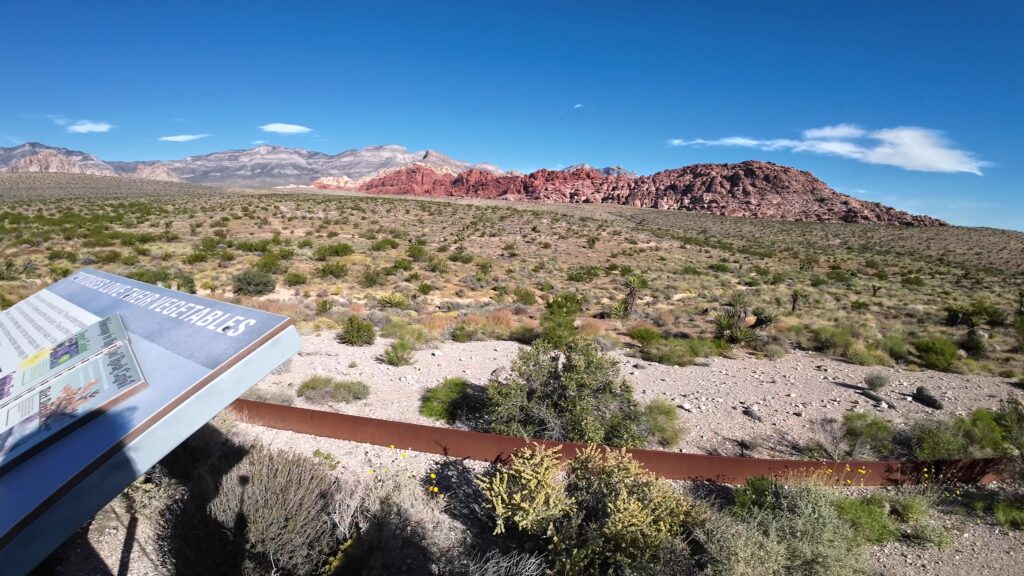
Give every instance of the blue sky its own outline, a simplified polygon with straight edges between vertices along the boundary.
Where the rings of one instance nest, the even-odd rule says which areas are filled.
[[[584,162],[599,166],[619,164],[642,174],[693,163],[762,159],[810,170],[840,191],[962,224],[1024,229],[1021,167],[1024,150],[1024,4],[1012,2],[691,2],[389,2],[374,6],[343,2],[62,2],[5,2],[0,9],[0,147],[30,140],[87,151],[109,160],[176,158],[266,142],[334,153],[367,145],[393,143],[524,171]],[[272,132],[275,123],[309,128],[299,133]]]

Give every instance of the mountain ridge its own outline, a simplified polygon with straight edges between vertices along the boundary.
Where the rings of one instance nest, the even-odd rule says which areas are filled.
[[[497,166],[454,159],[432,149],[414,151],[392,144],[345,150],[336,154],[266,144],[247,149],[224,150],[177,160],[137,161],[104,161],[89,153],[32,142],[0,150],[0,172],[56,172],[246,187],[309,186],[327,190],[355,190],[371,193],[499,199],[559,203],[599,203],[700,212],[764,219],[814,221],[871,222],[918,226],[944,225],[942,221],[926,216],[917,216],[877,203],[862,200],[837,192],[809,172],[777,164],[752,160],[734,164],[697,164],[639,176],[619,166],[596,168],[584,163],[559,170],[541,169],[528,174],[501,171]]]

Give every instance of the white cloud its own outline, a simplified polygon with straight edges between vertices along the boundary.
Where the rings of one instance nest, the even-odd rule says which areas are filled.
[[[312,129],[304,126],[284,123],[271,123],[259,127],[262,131],[267,132],[283,134],[303,134],[311,132]]]
[[[269,141],[263,140],[256,140],[252,141],[252,144],[257,145],[261,145],[266,143]]]
[[[940,131],[919,127],[905,126],[868,131],[851,124],[837,124],[803,131],[803,139],[757,139],[745,137],[730,137],[715,139],[669,139],[669,146],[726,146],[754,148],[767,151],[786,150],[838,156],[872,164],[896,166],[907,170],[951,173],[960,172],[982,175],[981,169],[991,163],[976,158],[973,153],[955,148]]]
[[[855,125],[842,123],[836,125],[810,129],[803,131],[803,136],[808,139],[823,139],[835,138],[839,139],[848,138],[859,138],[865,135],[866,131]]]
[[[584,107],[584,106],[582,103],[578,103],[573,106],[573,109],[580,109]]]
[[[104,122],[95,122],[87,120],[80,120],[70,124],[67,128],[67,132],[72,133],[104,133],[109,131],[114,125]]]
[[[207,137],[207,134],[183,134],[181,135],[176,135],[160,137],[158,140],[160,141],[173,142],[188,142]]]

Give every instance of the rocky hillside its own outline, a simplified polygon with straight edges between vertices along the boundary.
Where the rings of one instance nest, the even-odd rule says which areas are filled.
[[[377,146],[345,151],[335,155],[301,149],[266,145],[244,150],[232,150],[168,161],[105,162],[90,154],[32,143],[12,148],[0,148],[0,172],[49,172],[120,176],[170,181],[183,181],[205,184],[252,186],[308,185],[320,178],[335,178],[337,183],[356,182],[367,177],[415,164],[421,164],[443,172],[457,173],[471,168],[489,172],[501,172],[497,167],[487,164],[475,164],[451,158],[433,150],[411,151],[396,145]]]
[[[471,169],[459,173],[439,172],[426,165],[417,164],[361,182],[354,188],[371,193],[519,200],[559,203],[596,203],[699,212],[764,219],[807,221],[871,222],[920,226],[943,225],[942,221],[926,216],[915,216],[878,203],[863,201],[837,192],[809,172],[765,162],[748,161],[737,164],[701,164],[663,171],[647,176],[635,176],[619,170],[602,170],[581,166],[559,171],[539,170],[527,175],[502,175]],[[329,189],[335,187],[326,182],[316,182],[317,187]]]

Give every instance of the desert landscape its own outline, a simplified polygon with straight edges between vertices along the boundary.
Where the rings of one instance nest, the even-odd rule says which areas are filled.
[[[798,184],[784,189],[813,217],[847,221],[786,221],[756,206],[740,217],[552,197],[565,178],[549,176],[526,197],[489,194],[469,198],[427,187],[250,189],[88,174],[0,173],[0,283],[5,307],[83,265],[289,316],[302,333],[302,352],[246,393],[248,399],[378,418],[539,438],[730,456],[811,459],[939,459],[1019,455],[1024,367],[1024,233],[956,227],[913,216],[890,224],[892,209],[853,204],[835,210]],[[984,566],[994,573],[1011,573],[1022,541],[1020,495],[1011,479],[984,487],[942,483],[874,489],[807,483],[786,486],[765,480],[738,487],[660,481],[614,456],[589,456],[587,474],[639,492],[618,491],[646,513],[633,521],[644,543],[573,527],[575,522],[628,522],[625,518],[558,503],[591,499],[574,463],[563,480],[543,450],[522,454],[510,468],[262,428],[225,413],[140,480],[48,560],[47,569],[63,574],[90,574],[100,566],[129,573],[221,573],[234,565],[262,574],[261,562],[292,562],[288,574],[327,564],[340,573],[532,574],[608,570],[624,561],[657,573],[959,573]],[[231,476],[271,464],[282,476],[266,478],[267,504],[310,519],[300,530],[277,528],[247,536],[249,553],[215,559],[196,537],[230,518]],[[594,183],[633,177],[571,169],[566,178]],[[274,494],[274,482],[296,482],[326,493]],[[122,560],[128,517],[135,518],[136,553]],[[544,541],[551,528],[573,539],[575,554]],[[733,181],[725,200],[758,188]],[[578,405],[560,394],[569,385],[589,400]],[[423,170],[415,160],[410,167],[385,172],[384,179]],[[512,492],[537,502],[516,511]],[[809,539],[796,550],[780,534]],[[851,205],[868,216],[852,219]]]

